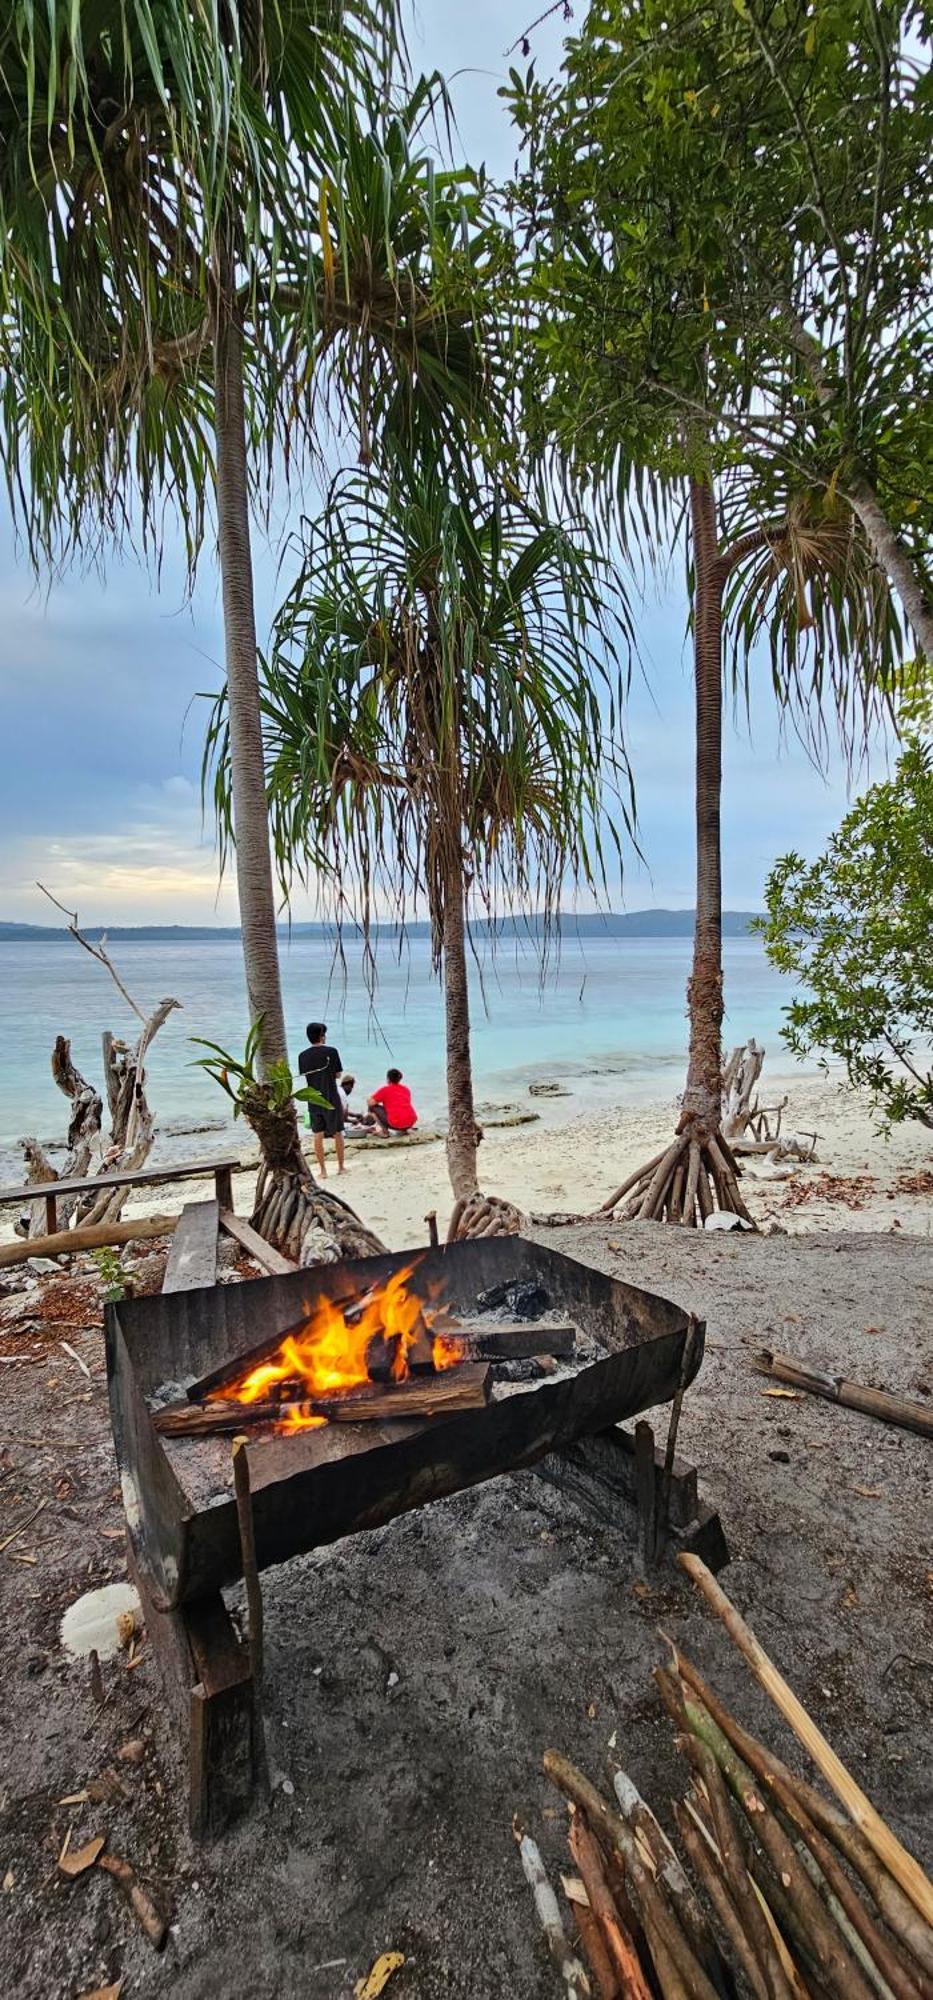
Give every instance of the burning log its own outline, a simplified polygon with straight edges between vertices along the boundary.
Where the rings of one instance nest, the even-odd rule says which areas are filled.
[[[382,1422],[405,1418],[426,1418],[484,1407],[490,1398],[491,1370],[483,1365],[466,1364],[429,1378],[415,1377],[385,1384],[369,1384],[331,1396],[292,1398],[267,1397],[250,1403],[218,1398],[201,1403],[185,1402],[167,1406],[153,1414],[154,1427],[162,1436],[193,1437],[234,1432],[267,1423],[306,1423],[316,1418],[339,1423]]]
[[[567,1360],[573,1357],[577,1335],[577,1328],[570,1323],[520,1322],[491,1323],[481,1320],[464,1322],[445,1321],[440,1337],[462,1351],[465,1360],[514,1361],[544,1357]]]

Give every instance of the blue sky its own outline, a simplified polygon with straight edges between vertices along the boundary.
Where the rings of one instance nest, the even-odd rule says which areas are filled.
[[[211,828],[202,826],[198,782],[203,716],[196,694],[220,685],[222,649],[219,597],[211,547],[206,545],[194,597],[187,600],[180,550],[168,542],[158,585],[133,561],[113,559],[101,573],[37,583],[13,538],[5,501],[0,507],[0,678],[3,726],[0,744],[0,919],[55,920],[34,885],[38,877],[87,922],[236,922],[235,892],[230,878],[219,888]],[[676,568],[662,599],[645,603],[641,631],[645,678],[636,675],[626,720],[626,740],[635,773],[644,864],[631,857],[618,906],[693,904],[693,719],[685,598]],[[814,854],[844,809],[847,794],[841,760],[822,778],[793,740],[782,746],[763,664],[751,738],[744,719],[727,730],[724,776],[724,898],[731,907],[758,907],[769,865],[789,845]],[[508,67],[504,52],[538,10],[526,0],[430,0],[409,30],[412,66],[441,69],[451,79],[462,152],[502,175],[514,155],[508,120],[495,92]],[[274,608],[278,549],[257,535],[255,547],[260,638]],[[560,18],[535,33],[533,50],[541,68],[559,58]],[[315,914],[306,897],[292,904],[296,919]]]

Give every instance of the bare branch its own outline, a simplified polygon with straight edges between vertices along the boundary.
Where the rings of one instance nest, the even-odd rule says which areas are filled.
[[[38,881],[37,886],[43,895],[69,919],[68,929],[75,941],[109,972],[123,998],[145,1027],[148,1017],[128,992],[105,949],[104,937],[98,946],[94,945],[80,932],[77,913],[70,911]]]

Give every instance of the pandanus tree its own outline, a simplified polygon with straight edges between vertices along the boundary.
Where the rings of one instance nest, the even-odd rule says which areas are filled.
[[[236,859],[249,1013],[255,1029],[248,1109],[273,1179],[295,1184],[317,1241],[359,1250],[376,1242],[339,1199],[315,1188],[303,1158],[289,1089],[266,806],[253,596],[251,514],[275,471],[323,419],[318,378],[358,415],[383,397],[395,420],[416,423],[449,392],[458,416],[469,399],[474,347],[472,305],[448,308],[454,287],[445,263],[445,297],[428,296],[436,196],[430,168],[407,144],[426,101],[419,88],[410,120],[390,121],[384,143],[363,88],[392,49],[395,24],[391,5],[310,0],[284,11],[272,0],[244,0],[215,13],[170,1],[153,11],[145,0],[109,0],[92,10],[24,2],[0,26],[0,442],[12,503],[37,559],[104,552],[112,540],[137,538],[157,554],[165,509],[178,513],[192,570],[200,552],[209,497],[215,500],[224,618]],[[340,203],[340,262],[337,268],[327,206],[335,191]],[[402,208],[408,232],[399,254],[388,231]]]
[[[696,918],[688,1003],[690,1028],[687,1078],[677,1130],[658,1156],[636,1171],[605,1205],[627,1202],[627,1215],[698,1224],[716,1208],[746,1216],[734,1162],[721,1130],[721,1027],[723,1015],[720,827],[723,677],[726,660],[750,697],[759,658],[768,656],[776,699],[818,748],[830,708],[849,741],[865,727],[895,673],[900,633],[883,572],[874,561],[857,517],[837,494],[801,483],[755,428],[757,352],[725,327],[710,269],[720,198],[714,158],[699,188],[693,134],[697,82],[706,75],[701,17],[670,56],[663,7],[646,13],[622,0],[592,6],[581,35],[567,43],[564,76],[550,87],[514,74],[508,94],[527,148],[527,165],[511,196],[528,238],[526,419],[545,453],[557,443],[565,478],[592,490],[604,518],[626,543],[640,541],[650,560],[673,542],[686,551],[694,666],[696,729]],[[739,145],[738,115],[729,143]]]
[[[614,790],[628,812],[627,772],[618,741],[618,698],[624,671],[624,611],[609,566],[595,558],[585,536],[536,517],[509,495],[509,486],[479,472],[461,493],[442,472],[396,457],[384,491],[357,473],[338,480],[322,518],[305,531],[297,580],[277,620],[263,688],[268,794],[276,855],[286,888],[296,874],[316,877],[340,922],[349,915],[368,933],[375,909],[391,908],[401,920],[423,908],[429,915],[434,963],[443,980],[446,1029],[449,1173],[456,1204],[468,1202],[479,1188],[470,1035],[468,914],[536,906],[552,917],[562,889],[575,881],[597,886],[604,874],[603,798]],[[213,723],[221,791],[230,784],[223,715]]]

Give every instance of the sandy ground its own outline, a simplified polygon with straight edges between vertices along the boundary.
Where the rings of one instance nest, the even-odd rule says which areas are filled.
[[[792,1232],[833,1227],[873,1231],[898,1228],[929,1236],[933,1231],[933,1135],[918,1126],[898,1127],[887,1141],[878,1135],[867,1100],[833,1082],[796,1073],[767,1077],[763,1101],[772,1104],[788,1096],[782,1130],[817,1135],[816,1163],[795,1170],[789,1180],[769,1179],[767,1166],[748,1162],[743,1186],[750,1210],[764,1227],[773,1221]],[[525,1213],[591,1212],[644,1160],[656,1153],[672,1131],[677,1113],[676,1099],[617,1102],[618,1078],[606,1078],[595,1086],[558,1097],[527,1096],[520,1104],[482,1107],[485,1137],[480,1152],[480,1178],[485,1189],[513,1200]],[[329,1146],[329,1186],[340,1192],[390,1247],[404,1247],[425,1242],[425,1213],[435,1208],[443,1225],[452,1205],[442,1137],[412,1146],[396,1141],[349,1140],[346,1175],[338,1177]],[[126,1212],[165,1212],[180,1205],[181,1189],[169,1187],[133,1204]],[[237,1208],[248,1213],[249,1183],[246,1175],[237,1179]],[[207,1184],[187,1183],[183,1199],[213,1192]],[[495,1120],[536,1114],[532,1123],[498,1125]]]
[[[608,1529],[529,1472],[503,1479],[266,1574],[266,1709],[275,1788],[270,1805],[212,1850],[193,1852],[185,1829],[184,1776],[151,1651],[104,1666],[104,1706],[93,1701],[86,1667],[61,1652],[60,1614],[84,1588],[123,1575],[122,1518],[106,1409],[99,1289],[94,1277],[47,1280],[22,1312],[0,1313],[4,1400],[0,1453],[0,1671],[6,1723],[0,1789],[0,1984],[12,2000],[69,2000],[122,1978],[121,2000],[171,1994],[174,2000],[347,2000],[379,1952],[394,1947],[407,1958],[388,1990],[394,2000],[558,2000],[511,1837],[512,1814],[521,1813],[556,1868],[563,1854],[563,1815],[541,1772],[541,1751],[552,1744],[604,1781],[610,1745],[663,1816],[685,1782],[649,1676],[667,1628],[743,1718],[799,1765],[799,1755],[730,1644],[677,1571],[641,1578],[629,1528]],[[864,1208],[850,1217],[857,1232],[714,1238],[647,1225],[590,1225],[550,1237],[564,1251],[679,1299],[708,1318],[707,1357],[686,1405],[680,1440],[723,1518],[734,1558],[723,1581],[835,1746],[902,1837],[930,1866],[933,1856],[929,1747],[933,1689],[933,1579],[929,1544],[933,1456],[922,1439],[813,1400],[773,1400],[748,1364],[755,1348],[778,1340],[805,1358],[923,1398],[933,1393],[933,1258],[922,1213],[891,1235],[901,1199],[880,1209],[885,1233],[868,1233]],[[169,1947],[156,1957],[112,1883],[94,1870],[70,1883],[55,1867],[66,1833],[75,1847],[99,1832],[134,1865],[172,1917]],[[622,1169],[650,1132],[603,1137],[600,1171],[568,1121],[566,1195],[602,1192],[610,1159]],[[128,1796],[95,1802],[79,1796],[112,1766]],[[353,1176],[387,1190],[394,1171],[372,1157]],[[119,1748],[137,1737],[146,1747],[141,1766],[120,1764]],[[90,1376],[60,1346],[65,1338]]]

